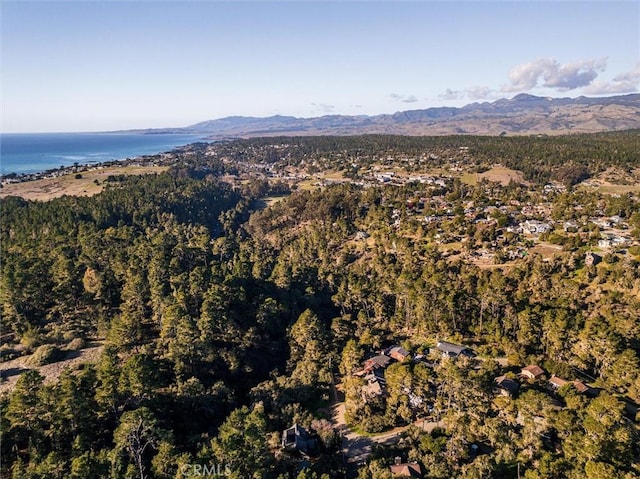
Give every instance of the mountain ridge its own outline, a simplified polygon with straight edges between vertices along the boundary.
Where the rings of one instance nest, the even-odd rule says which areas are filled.
[[[550,134],[585,133],[623,130],[640,128],[640,97],[638,93],[605,97],[551,98],[521,93],[510,99],[501,98],[492,102],[471,103],[461,107],[435,107],[424,109],[407,110],[375,115],[327,115],[303,118],[293,116],[277,115],[266,117],[232,116],[200,122],[183,128],[154,130],[142,130],[146,133],[173,132],[202,134],[212,139],[235,137],[286,135],[342,135],[375,134],[430,135],[465,134],[486,135],[513,134]]]

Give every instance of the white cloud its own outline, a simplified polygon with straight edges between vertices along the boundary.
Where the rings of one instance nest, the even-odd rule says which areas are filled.
[[[588,94],[609,94],[632,93],[640,90],[640,63],[633,70],[617,75],[610,81],[596,81],[583,90]]]
[[[414,95],[409,95],[394,93],[392,93],[388,95],[393,100],[405,103],[414,103],[418,101],[418,98]]]
[[[468,98],[474,101],[493,98],[493,90],[486,86],[477,86],[465,89],[465,93]]]
[[[330,104],[320,103],[313,103],[311,104],[314,108],[314,111],[324,113],[331,113],[335,110],[335,106]]]
[[[566,91],[588,86],[592,84],[600,72],[606,69],[607,58],[579,61],[565,64],[561,64],[554,58],[541,58],[534,61],[518,65],[509,72],[510,84],[502,87],[502,91],[506,92],[527,91],[539,86],[555,89],[559,91]]]
[[[464,96],[462,91],[458,90],[453,90],[449,88],[444,92],[444,93],[439,95],[437,99],[448,101],[458,100],[463,98]]]
[[[486,86],[474,86],[460,90],[454,90],[449,88],[445,90],[445,92],[437,96],[437,100],[446,101],[455,101],[467,99],[473,101],[486,100],[495,98],[495,91]]]
[[[623,82],[627,81],[634,82],[640,82],[640,63],[638,63],[634,69],[628,72],[623,73],[614,77],[613,82]]]

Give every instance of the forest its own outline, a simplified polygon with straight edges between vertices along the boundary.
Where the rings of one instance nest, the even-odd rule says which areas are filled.
[[[640,434],[637,409],[640,397],[640,247],[604,254],[601,263],[587,264],[584,257],[598,242],[591,222],[574,234],[559,229],[544,236],[561,245],[552,257],[530,253],[507,265],[481,267],[442,247],[445,235],[465,237],[469,252],[499,241],[517,243],[517,237],[505,229],[518,218],[497,208],[511,203],[536,204],[543,196],[541,187],[491,184],[464,185],[457,181],[420,193],[433,217],[438,202],[449,201],[454,207],[437,226],[423,223],[406,204],[417,186],[338,184],[311,190],[285,187],[281,181],[249,181],[233,186],[221,180],[242,162],[291,165],[323,157],[332,167],[349,169],[354,158],[382,161],[392,154],[424,156],[431,167],[445,161],[445,151],[469,147],[478,166],[496,158],[539,186],[552,179],[566,182],[568,190],[549,196],[554,219],[567,221],[600,211],[621,218],[635,239],[640,239],[640,199],[632,194],[613,196],[572,189],[572,185],[609,167],[639,168],[640,134],[628,132],[551,138],[451,137],[425,138],[380,136],[235,140],[218,144],[218,157],[184,155],[164,174],[113,178],[104,192],[92,197],[64,197],[41,203],[10,197],[0,200],[2,362],[27,357],[32,367],[0,396],[2,478],[178,478],[199,475],[239,478],[391,478],[395,458],[419,466],[424,478],[640,478]],[[349,462],[330,408],[343,395],[348,428],[365,437],[404,427],[397,443],[374,447],[365,462]],[[371,397],[362,392],[367,383],[358,373],[365,361],[398,344],[414,359],[391,362],[384,371],[385,393]],[[98,361],[63,371],[57,379],[48,382],[38,369],[91,346],[102,347]],[[312,452],[283,447],[283,431],[300,424],[314,439]],[[433,351],[440,339],[470,346],[478,357],[445,358]],[[534,363],[550,377],[564,378],[567,384],[550,391],[544,379],[522,380],[518,371]],[[467,202],[487,208],[490,227],[465,219]],[[520,383],[519,392],[508,397],[497,392],[495,380],[502,375]],[[571,382],[586,382],[595,394],[582,394]],[[267,205],[261,199],[271,191],[283,198]],[[422,420],[438,424],[428,432],[417,426]]]

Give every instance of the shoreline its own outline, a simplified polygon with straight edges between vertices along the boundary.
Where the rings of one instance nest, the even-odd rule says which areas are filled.
[[[163,133],[162,138],[155,140],[149,138],[159,136],[155,134],[115,132],[82,133],[22,133],[0,134],[3,160],[0,166],[0,183],[4,184],[56,177],[61,175],[75,172],[74,169],[88,168],[102,166],[116,166],[120,163],[154,157],[172,152],[198,142],[206,141],[203,135],[189,134]],[[128,137],[114,142],[101,139],[109,136]],[[11,140],[12,137],[25,137],[20,140]],[[82,140],[83,135],[88,135],[90,139]]]
[[[121,168],[130,166],[139,167],[154,167],[167,166],[162,163],[173,158],[178,153],[183,150],[187,149],[200,141],[193,141],[169,150],[148,154],[105,161],[95,161],[84,163],[77,162],[69,166],[62,166],[32,173],[13,173],[0,174],[0,185],[3,186],[14,184],[47,179],[53,179],[72,174],[108,168]]]

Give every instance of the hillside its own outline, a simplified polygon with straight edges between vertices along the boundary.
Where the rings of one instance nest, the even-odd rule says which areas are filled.
[[[640,127],[640,94],[634,94],[601,98],[552,98],[521,94],[509,99],[501,99],[493,102],[473,103],[460,108],[444,107],[405,111],[371,116],[361,115],[355,116],[333,115],[311,118],[301,118],[278,115],[264,118],[235,116],[206,121],[189,126],[181,131],[210,135],[214,138],[236,136],[300,135],[342,135],[365,134],[439,135],[456,134],[495,135],[503,134],[546,134],[551,135],[626,130]]]

